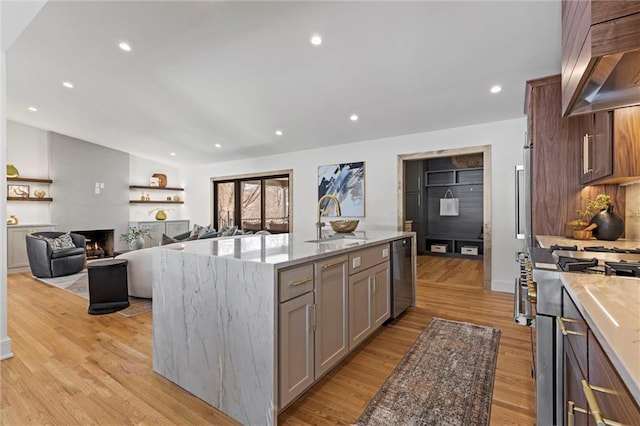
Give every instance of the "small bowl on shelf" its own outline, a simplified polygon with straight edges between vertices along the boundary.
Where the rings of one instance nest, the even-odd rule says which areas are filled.
[[[359,220],[338,220],[336,221],[330,221],[331,228],[337,233],[350,233],[354,231],[357,227],[359,223]]]

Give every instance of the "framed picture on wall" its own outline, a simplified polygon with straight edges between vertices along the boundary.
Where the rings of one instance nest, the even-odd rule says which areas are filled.
[[[8,197],[29,198],[30,190],[30,186],[28,185],[14,185],[10,184],[6,187],[8,187],[7,194]]]
[[[365,217],[365,179],[364,162],[353,162],[340,164],[324,165],[318,167],[318,200],[325,195],[331,195],[336,197],[340,201],[341,212],[342,216],[355,217]],[[320,207],[322,216],[335,216],[337,215],[334,203],[330,201],[325,201]]]

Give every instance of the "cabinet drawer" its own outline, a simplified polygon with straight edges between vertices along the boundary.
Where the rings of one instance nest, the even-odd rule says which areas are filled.
[[[313,263],[304,265],[285,270],[279,271],[278,275],[279,285],[279,302],[283,302],[297,296],[313,290],[314,281],[313,280]]]
[[[558,321],[562,333],[565,337],[564,341],[569,343],[575,354],[580,368],[586,378],[587,368],[587,326],[582,316],[566,291],[563,291],[562,311],[563,315]]]
[[[360,250],[349,254],[349,275],[359,272],[386,261],[389,260],[389,244],[383,244]]]

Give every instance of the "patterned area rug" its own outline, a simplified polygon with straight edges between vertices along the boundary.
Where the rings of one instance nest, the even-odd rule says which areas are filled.
[[[89,300],[88,281],[88,274],[86,270],[79,273],[62,277],[50,278],[34,278],[45,283],[64,290]],[[148,299],[129,296],[130,306],[125,309],[118,311],[117,313],[126,317],[131,317],[152,311],[152,300]]]
[[[500,331],[489,327],[434,318],[421,334],[365,410],[356,424],[363,425],[489,425],[494,378]]]

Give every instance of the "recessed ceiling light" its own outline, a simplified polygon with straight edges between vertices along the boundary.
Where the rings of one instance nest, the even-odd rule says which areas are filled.
[[[221,148],[221,144],[217,143],[213,146],[216,148]]]
[[[281,136],[283,135],[283,132],[280,130],[276,130],[275,133],[276,135]]]
[[[39,110],[36,107],[30,106],[29,105],[28,110],[33,112],[37,112]]]
[[[311,44],[315,46],[318,46],[322,44],[322,39],[320,35],[314,34],[310,39]]]
[[[491,87],[490,92],[494,94],[499,93],[502,89],[502,87],[498,85],[494,85],[496,86]]]
[[[132,50],[130,45],[126,42],[120,42],[118,45],[120,49],[124,51],[129,52]]]
[[[64,87],[69,88],[73,88],[74,86],[71,82],[67,81],[65,81],[62,83]]]
[[[350,117],[349,116],[350,120],[355,122],[356,121],[359,119],[358,115],[354,114],[353,113]]]
[[[172,156],[176,156],[176,153],[175,152],[171,152],[170,155]]]

